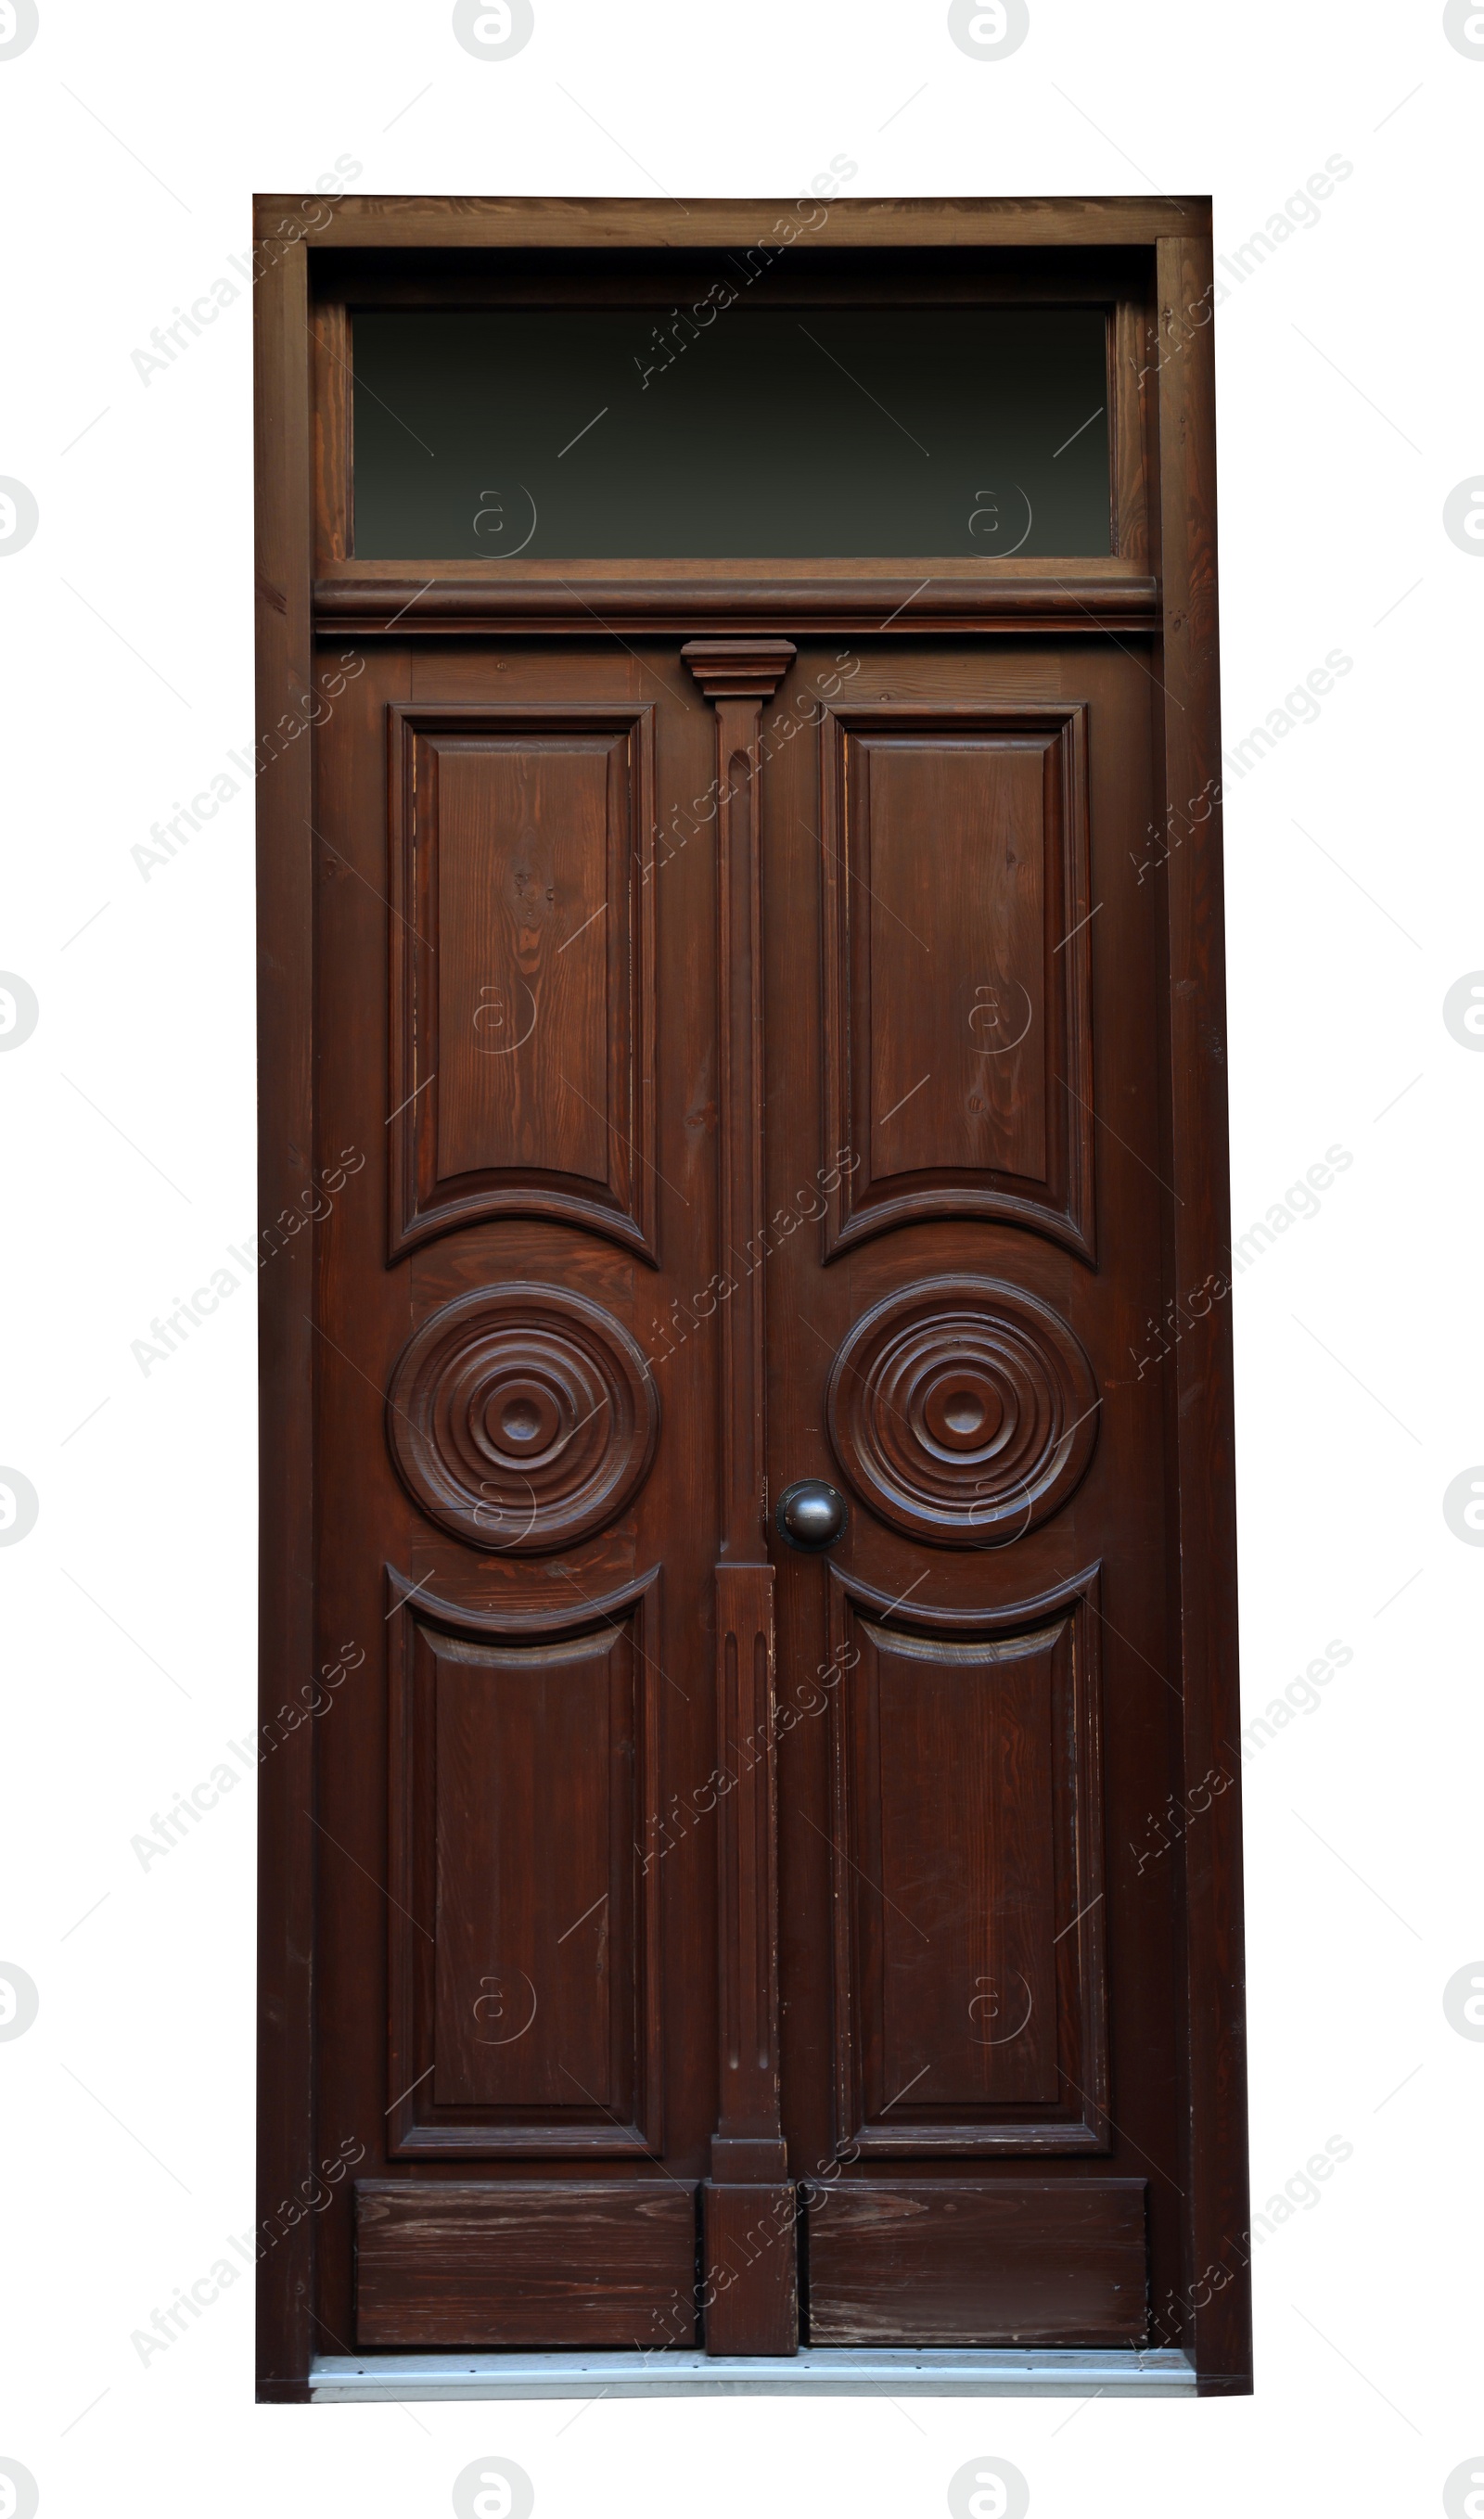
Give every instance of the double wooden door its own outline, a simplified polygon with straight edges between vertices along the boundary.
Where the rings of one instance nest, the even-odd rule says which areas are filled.
[[[321,2351],[606,2349],[786,2356],[805,2345],[1141,2345],[1179,2267],[1177,1873],[1160,1827],[1179,1770],[1161,1347],[1160,943],[1140,842],[1153,814],[1149,674],[1119,641],[800,638],[369,641],[318,736],[316,919],[318,1245],[317,2148],[355,2166],[326,2189],[315,2311]]]

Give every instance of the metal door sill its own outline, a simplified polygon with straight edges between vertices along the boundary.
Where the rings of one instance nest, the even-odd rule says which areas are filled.
[[[1027,2397],[1195,2396],[1198,2374],[1185,2354],[1176,2350],[1089,2349],[815,2348],[785,2358],[710,2358],[700,2351],[475,2354],[415,2354],[316,2357],[309,2385],[314,2403],[684,2396],[921,2394]]]

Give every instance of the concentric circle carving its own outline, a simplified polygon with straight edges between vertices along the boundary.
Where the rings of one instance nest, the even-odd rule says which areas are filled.
[[[464,1294],[434,1312],[409,1340],[395,1366],[387,1400],[387,1437],[398,1472],[416,1504],[444,1528],[485,1550],[538,1553],[572,1542],[601,1527],[624,1510],[647,1473],[659,1428],[659,1399],[643,1354],[630,1334],[600,1305],[573,1293],[526,1282]]]
[[[878,1304],[857,1323],[837,1354],[827,1397],[829,1436],[844,1474],[864,1503],[901,1530],[943,1546],[1002,1545],[1048,1518],[1066,1501],[1084,1475],[1095,1445],[1099,1395],[1089,1359],[1071,1330],[1050,1306],[1015,1286],[986,1278],[966,1276],[930,1279]]]

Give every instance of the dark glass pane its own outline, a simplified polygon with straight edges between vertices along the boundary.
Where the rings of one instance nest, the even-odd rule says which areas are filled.
[[[354,547],[358,557],[771,558],[1108,553],[1111,544],[1105,317],[1094,308],[722,309],[706,325],[634,311],[365,312],[355,314]]]

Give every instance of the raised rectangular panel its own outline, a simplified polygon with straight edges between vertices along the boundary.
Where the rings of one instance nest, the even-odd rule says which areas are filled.
[[[440,1183],[472,1171],[528,1169],[569,1173],[607,1183],[607,939],[605,931],[610,798],[628,818],[622,736],[604,730],[544,737],[528,732],[437,740],[434,902],[439,1065],[435,1177]]]
[[[623,2099],[632,2060],[632,2037],[614,2040],[628,1970],[610,1966],[610,1938],[627,1925],[622,1875],[616,1879],[611,1827],[630,1815],[614,1808],[612,1765],[625,1802],[632,1707],[628,1640],[596,1635],[568,1643],[501,1649],[438,1636],[424,1627],[417,1638],[431,1697],[436,1890],[433,2103],[440,2106],[569,2107],[584,2097],[604,2109]]]
[[[593,1228],[653,1259],[653,889],[650,876],[654,734],[650,708],[389,708],[391,828],[390,1013],[390,1258],[443,1231],[502,1215],[554,1217]]]
[[[1146,2181],[1075,2177],[1057,2182],[1017,2178],[985,2183],[851,2180],[809,2192],[809,2319],[812,2344],[1140,2345],[1147,2339]]]
[[[1102,1837],[1093,1573],[1057,1595],[1000,1613],[873,1613],[860,1585],[835,1575],[835,1644],[842,1675],[833,1695],[838,1890],[835,1967],[838,2139],[869,2154],[1089,2150],[1106,2147],[1106,1990],[1101,1918]]]
[[[873,1172],[881,1178],[929,1169],[988,1170],[1039,1182],[1047,1177],[1044,738],[856,736],[866,826],[856,837],[864,855],[867,1006],[892,1010],[892,1021],[870,1025],[861,1045],[870,1055],[865,1082]]]
[[[367,2181],[356,2188],[356,2334],[359,2347],[577,2349],[601,2346],[635,2349],[695,2341],[695,2188],[655,2176],[594,2183]]]
[[[821,859],[825,899],[825,1057],[831,1143],[852,1153],[826,1221],[826,1255],[901,1222],[955,1215],[1029,1224],[1090,1259],[1093,1255],[1093,1133],[1085,713],[1080,704],[920,708],[888,705],[829,712],[822,750]]]
[[[655,1576],[595,1607],[603,1617],[581,1633],[553,1634],[560,1617],[459,1611],[391,1576],[391,1797],[389,2124],[392,2155],[613,2155],[646,2149],[659,2143],[658,1921],[656,1890],[637,1851],[657,1800],[657,1704],[642,1633]]]
[[[899,2093],[909,2094],[914,2112],[946,2106],[961,2114],[1003,2101],[1055,2102],[1057,2094],[1055,1973],[1049,1922],[1055,1908],[1054,1782],[1055,1662],[1061,1627],[1003,1642],[950,1644],[862,1626],[858,1687],[875,1790],[863,1810],[864,1839],[881,1858],[879,2089],[866,2101],[874,2117]]]

